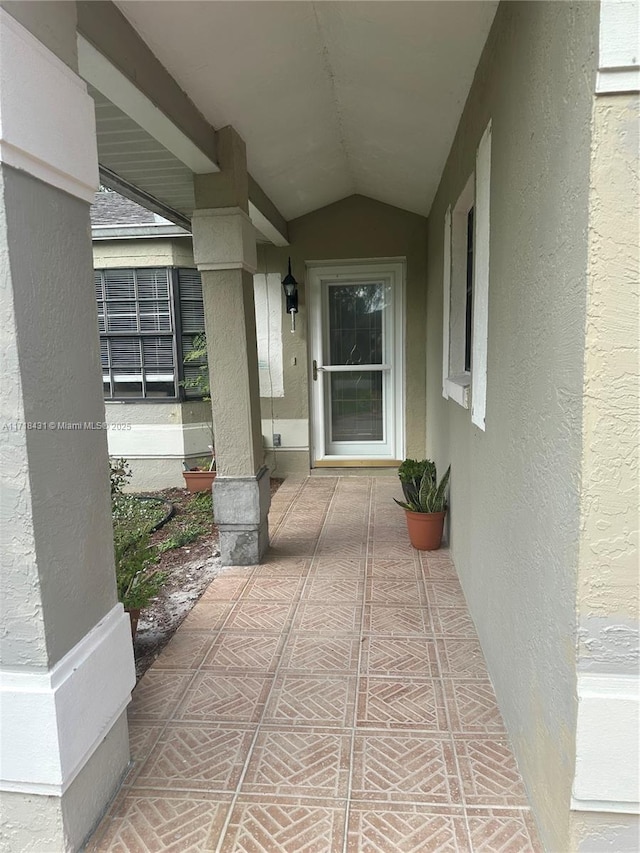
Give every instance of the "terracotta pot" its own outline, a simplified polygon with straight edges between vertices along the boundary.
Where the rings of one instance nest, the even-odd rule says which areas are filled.
[[[440,548],[442,539],[444,522],[446,512],[430,513],[419,513],[405,510],[408,531],[411,545],[418,550],[436,550]]]
[[[216,476],[216,471],[199,471],[194,470],[182,472],[185,480],[187,490],[192,493],[198,492],[209,491]]]
[[[130,619],[131,627],[132,640],[135,640],[140,613],[140,608],[125,608],[125,612],[129,614]]]

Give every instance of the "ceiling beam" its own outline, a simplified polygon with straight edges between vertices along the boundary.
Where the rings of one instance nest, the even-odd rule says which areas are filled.
[[[216,132],[146,44],[119,9],[109,0],[77,0],[79,69],[82,77],[191,170],[195,174],[208,174],[220,171],[217,154]],[[278,246],[288,246],[287,222],[254,179],[249,175],[249,212],[254,225],[269,241]],[[117,189],[116,180],[128,189],[127,196],[131,197],[134,190],[142,197],[145,193],[111,171],[109,185]],[[157,199],[153,199],[155,209],[163,204]]]
[[[249,215],[255,227],[273,244],[281,247],[289,245],[287,222],[256,181],[249,174]]]
[[[89,2],[77,1],[79,70],[82,77],[90,83],[197,174],[219,171],[216,153],[215,131],[137,33],[117,7],[112,2]]]

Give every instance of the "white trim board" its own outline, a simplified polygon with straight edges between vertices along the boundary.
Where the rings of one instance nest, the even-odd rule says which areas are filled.
[[[121,457],[153,458],[164,457],[182,458],[185,454],[192,455],[196,453],[205,454],[211,441],[211,428],[207,422],[186,424],[178,423],[152,424],[111,424],[107,432],[108,450],[110,456]]]
[[[487,359],[488,337],[490,252],[490,193],[491,171],[491,144],[492,124],[490,120],[479,143],[476,155],[475,185],[474,250],[472,329],[471,386],[471,419],[473,424],[484,431],[485,427],[487,383]]]
[[[262,212],[257,207],[253,202],[249,201],[249,216],[255,228],[268,240],[274,245],[280,247],[290,246],[289,242]]]
[[[446,398],[450,399],[467,410],[469,408],[470,388],[471,378],[471,374],[463,374],[455,377],[448,377],[445,381]]]
[[[136,682],[129,617],[118,602],[99,623],[50,670],[0,670],[2,742],[1,790],[59,796],[65,792],[124,711]]]
[[[88,94],[83,80],[7,12],[0,8],[0,162],[25,172],[88,203],[92,203],[99,183],[94,101]]]
[[[600,8],[599,58],[596,88],[597,94],[632,92],[640,92],[640,7],[637,0],[602,0]]]
[[[578,713],[576,739],[576,761],[571,808],[578,811],[616,812],[634,814],[640,813],[639,801],[640,767],[640,680],[638,675],[624,675],[579,673],[577,689],[578,699]]]
[[[79,33],[77,37],[79,70],[82,77],[90,83],[110,101],[196,174],[206,174],[220,171],[217,163],[211,159],[163,112],[114,65]]]
[[[468,180],[453,208],[448,206],[444,220],[443,273],[443,336],[442,359],[442,396],[467,409],[471,406],[471,422],[481,430],[485,431],[487,380],[489,305],[490,223],[491,143],[492,125],[490,120],[477,147],[475,170]],[[468,258],[467,242],[468,216],[472,207],[474,211],[472,314],[471,351],[470,356],[471,370],[466,369],[466,313]]]
[[[467,224],[469,211],[474,206],[475,192],[475,178],[473,173],[468,179],[453,208],[449,207],[445,216],[445,224],[443,266],[443,397],[451,400],[464,408],[469,409],[471,374],[465,370],[466,276],[467,278]],[[446,321],[446,332],[444,327]]]
[[[256,273],[254,277],[254,294],[260,398],[284,397],[284,378],[282,333],[283,297],[280,273]]]
[[[446,211],[444,225],[443,270],[443,339],[442,362],[442,395],[446,400],[449,396],[448,385],[450,350],[450,312],[451,290],[451,245],[452,223],[451,207],[449,206]]]

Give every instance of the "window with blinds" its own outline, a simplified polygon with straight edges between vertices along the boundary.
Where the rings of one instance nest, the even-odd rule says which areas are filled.
[[[104,394],[107,399],[181,398],[181,382],[184,378],[182,359],[184,342],[192,330],[203,332],[204,326],[201,283],[198,270],[160,268],[106,269],[94,271],[100,336]],[[184,281],[184,300],[180,290]]]

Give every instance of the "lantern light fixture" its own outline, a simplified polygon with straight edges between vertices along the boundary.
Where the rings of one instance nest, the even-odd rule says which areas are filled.
[[[286,311],[291,317],[291,332],[295,334],[295,316],[298,311],[298,286],[297,282],[293,276],[291,270],[291,260],[289,256],[288,263],[288,274],[283,278],[282,283],[286,299]]]

